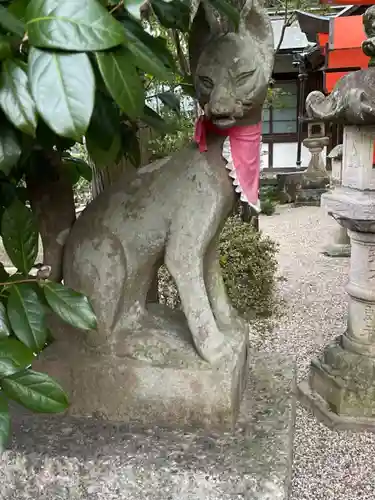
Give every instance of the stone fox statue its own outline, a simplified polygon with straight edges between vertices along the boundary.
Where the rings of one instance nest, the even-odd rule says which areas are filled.
[[[159,266],[164,262],[174,279],[180,295],[183,312],[196,350],[202,359],[214,364],[227,351],[226,332],[242,326],[229,302],[224,287],[216,252],[217,242],[222,226],[233,208],[235,193],[222,156],[224,136],[207,133],[207,152],[202,153],[193,144],[170,158],[127,173],[114,185],[104,191],[90,204],[77,221],[68,238],[64,255],[64,280],[67,285],[86,294],[91,300],[98,319],[98,332],[88,334],[87,341],[94,339],[96,349],[113,352],[121,356],[129,355],[129,345],[163,333],[163,314],[149,307],[147,296]],[[274,46],[271,26],[266,14],[258,0],[252,0],[243,6],[238,32],[224,31],[215,15],[209,16],[208,7],[200,6],[192,25],[190,44],[190,64],[199,101],[207,117],[219,128],[260,123],[263,104],[272,70]]]

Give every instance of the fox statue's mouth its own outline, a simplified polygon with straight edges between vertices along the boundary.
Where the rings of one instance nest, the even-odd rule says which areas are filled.
[[[212,120],[213,124],[219,128],[225,129],[233,126],[237,123],[234,117],[228,116],[222,117],[224,116],[218,117],[212,116]]]

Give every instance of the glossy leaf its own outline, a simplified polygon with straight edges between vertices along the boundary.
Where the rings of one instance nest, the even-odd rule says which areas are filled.
[[[33,97],[38,111],[46,123],[56,134],[80,141],[85,134],[89,124],[94,105],[95,85],[94,74],[88,56],[83,53],[61,53],[42,51],[33,47],[29,54],[29,78]]]
[[[110,149],[114,141],[114,136],[119,135],[120,125],[120,113],[118,108],[111,98],[101,92],[97,91],[95,98],[95,106],[91,118],[90,124],[87,132],[87,136],[90,137],[90,141],[95,142],[96,147],[103,150]]]
[[[29,0],[13,0],[10,4],[8,8],[8,11],[24,23],[26,20],[26,12],[29,2]]]
[[[73,187],[79,181],[80,177],[77,167],[72,161],[68,160],[64,161],[64,170],[67,174],[68,178],[69,178],[72,185]]]
[[[1,302],[0,303],[0,339],[8,337],[11,335],[11,329],[6,309],[5,305]]]
[[[3,243],[6,251],[14,266],[25,275],[29,272],[34,263],[38,253],[38,231],[36,222],[32,211],[24,205],[19,200],[15,200],[4,212],[1,223]]]
[[[42,286],[47,302],[53,311],[63,320],[73,326],[80,329],[87,330],[95,329],[97,326],[97,322],[95,314],[89,301],[85,296],[73,290],[58,283],[52,282],[44,282]]]
[[[146,105],[144,109],[144,113],[141,118],[143,122],[154,128],[159,131],[165,133],[169,133],[174,131],[174,128],[169,124],[157,113],[153,109]]]
[[[178,115],[180,112],[180,99],[176,96],[175,92],[168,91],[157,94],[157,97],[162,101],[164,105],[176,112]]]
[[[96,0],[31,0],[26,13],[28,37],[32,46],[43,48],[58,49],[70,51],[92,51],[108,49],[121,44],[125,41],[124,32],[120,23],[114,19],[104,7]]]
[[[22,343],[18,340],[14,338],[8,338],[6,339],[0,340],[0,358],[5,358],[9,359],[21,369],[23,369],[31,365],[31,364],[35,358],[32,350],[27,347]]]
[[[48,334],[48,331],[45,322],[45,309],[36,292],[30,284],[21,284],[19,285],[13,285],[10,290],[7,307],[8,317],[13,330],[16,337],[34,352],[39,352],[44,348]]]
[[[5,31],[16,35],[22,38],[25,32],[25,24],[21,21],[14,15],[4,7],[5,6],[0,5],[0,25]]]
[[[0,357],[0,380],[5,377],[11,375],[20,371],[20,369],[18,365],[12,360],[8,358],[4,358]]]
[[[86,136],[86,145],[88,153],[97,168],[104,168],[116,162],[121,152],[121,137],[119,131],[113,135],[111,143],[109,147],[105,149],[97,142],[94,135],[91,135],[90,130]]]
[[[174,78],[173,72],[177,69],[174,57],[168,48],[165,38],[161,37],[155,37],[146,32],[143,28],[141,23],[134,19],[127,16],[122,20],[126,36],[128,49],[132,52],[136,59],[135,65],[147,73],[153,74],[159,78],[168,80]],[[160,67],[159,60],[169,74],[160,73],[155,66]],[[153,59],[153,64],[150,60]],[[147,66],[149,62],[151,65]]]
[[[134,119],[141,114],[144,104],[144,92],[142,83],[136,69],[133,64],[133,57],[125,47],[114,51],[106,52],[99,52],[95,53],[101,74],[108,90],[122,111]]]
[[[157,17],[162,25],[167,28],[173,29],[177,29],[185,33],[189,28],[190,18],[190,11],[189,7],[187,3],[176,0],[172,2],[167,2],[163,0],[151,0],[151,4],[154,12]]]
[[[10,417],[7,399],[1,390],[0,392],[0,452],[4,451],[5,448],[8,442],[10,431]]]
[[[0,36],[0,61],[10,58],[12,55],[12,48],[8,37],[2,36]]]
[[[28,77],[25,69],[19,64],[12,60],[7,60],[3,63],[0,84],[0,106],[7,117],[15,126],[23,132],[30,135],[35,136],[37,121],[36,107],[29,89]]]
[[[3,379],[1,383],[4,393],[10,398],[27,408],[35,412],[46,413],[57,413],[62,412],[67,409],[69,405],[67,396],[59,384],[45,374],[26,369]]]
[[[139,30],[134,30],[134,24],[128,23],[124,25],[125,31],[128,42],[127,47],[133,56],[133,64],[137,67],[145,72],[154,76],[162,80],[172,81],[174,77],[173,72],[165,64],[163,60],[159,57],[160,48],[155,38],[149,35],[145,38],[143,31],[139,33]]]
[[[4,123],[0,125],[0,171],[7,175],[9,174],[12,168],[18,161],[21,155],[21,148],[16,136],[10,125],[4,124]]]
[[[124,126],[121,131],[122,143],[123,149],[127,158],[135,167],[139,167],[141,163],[141,155],[140,146],[136,131],[129,127]]]
[[[79,177],[77,178],[83,177],[85,180],[90,181],[92,180],[92,170],[90,166],[83,160],[82,159],[71,156],[67,157],[63,157],[63,164],[66,165],[66,164],[74,166],[77,172]]]

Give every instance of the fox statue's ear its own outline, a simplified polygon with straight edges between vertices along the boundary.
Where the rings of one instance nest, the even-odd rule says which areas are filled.
[[[239,34],[252,37],[258,49],[262,54],[264,64],[272,70],[274,57],[274,41],[272,25],[264,5],[263,0],[247,0],[242,8],[240,13]]]
[[[191,26],[188,45],[189,45],[189,56],[190,72],[194,77],[200,55],[211,39],[220,33],[220,25],[213,15],[208,7],[206,7],[204,1],[201,1]]]

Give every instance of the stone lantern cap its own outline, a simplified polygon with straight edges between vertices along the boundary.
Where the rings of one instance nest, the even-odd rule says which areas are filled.
[[[343,146],[344,145],[340,144],[334,147],[327,156],[328,158],[337,160],[341,160],[343,156]]]

